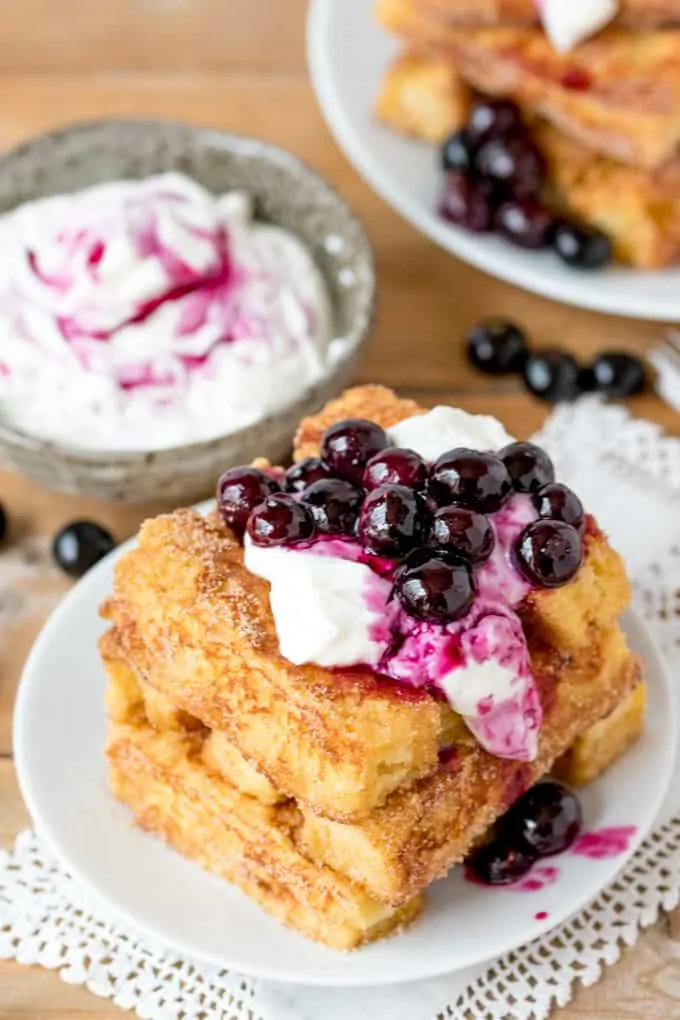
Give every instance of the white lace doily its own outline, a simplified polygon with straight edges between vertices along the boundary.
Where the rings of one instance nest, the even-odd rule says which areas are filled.
[[[63,872],[48,847],[33,831],[21,834],[12,853],[0,855],[0,956],[59,970],[64,981],[82,985],[149,1020],[340,1020],[388,1017],[392,1020],[463,1020],[472,1016],[493,1020],[545,1020],[553,1006],[569,1002],[576,981],[592,985],[606,966],[616,961],[623,946],[635,943],[641,928],[653,923],[660,911],[677,905],[680,888],[680,779],[678,775],[656,829],[617,879],[577,916],[540,939],[476,971],[393,988],[357,990],[323,990],[266,983],[181,958],[123,925]],[[559,477],[576,488],[627,560],[635,584],[637,604],[674,668],[680,667],[680,440],[668,439],[651,423],[631,419],[623,408],[604,406],[595,398],[588,398],[555,411],[539,438],[553,454]]]

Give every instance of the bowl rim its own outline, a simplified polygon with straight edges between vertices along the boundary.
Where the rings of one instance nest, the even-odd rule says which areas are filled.
[[[335,372],[352,360],[361,344],[371,331],[376,315],[378,285],[375,254],[366,227],[346,198],[306,160],[276,144],[259,138],[174,118],[139,116],[112,116],[72,121],[53,129],[36,134],[0,153],[0,175],[19,157],[50,142],[110,127],[136,125],[153,129],[160,127],[181,128],[196,136],[207,135],[216,148],[262,156],[271,162],[303,173],[307,180],[312,180],[341,208],[347,221],[352,224],[364,255],[367,283],[365,304],[361,310],[366,319],[327,374],[289,402],[271,413],[235,430],[206,439],[160,448],[119,449],[102,447],[84,448],[34,435],[0,422],[0,444],[9,449],[31,452],[53,452],[84,465],[98,466],[104,459],[108,465],[172,461],[180,454],[189,456],[214,449],[227,439],[237,441],[238,437],[254,427],[261,428],[306,400],[315,386],[323,386]],[[5,211],[19,208],[22,202]],[[44,197],[61,192],[48,192]]]

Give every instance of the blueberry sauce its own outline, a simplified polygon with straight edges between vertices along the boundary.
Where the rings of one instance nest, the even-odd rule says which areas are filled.
[[[390,435],[372,421],[351,419],[331,425],[321,441],[321,458],[306,461],[282,481],[289,493],[281,493],[277,482],[247,469],[237,479],[249,492],[236,491],[232,509],[221,485],[224,519],[249,511],[246,565],[278,587],[283,633],[293,636],[291,658],[294,662],[316,661],[343,672],[355,668],[379,676],[387,682],[447,701],[487,752],[510,761],[531,761],[536,757],[542,716],[541,698],[518,608],[534,588],[565,584],[579,566],[583,540],[569,522],[560,519],[553,467],[546,453],[531,444],[511,444],[497,454],[461,446],[450,449],[428,463],[411,449],[390,446]],[[283,596],[293,577],[312,586],[301,590],[310,608],[327,601],[330,622],[341,618],[342,628],[312,652]],[[320,575],[312,560],[317,556],[355,563],[363,569],[330,567]],[[298,563],[261,557],[267,546],[277,546],[276,555],[313,557]],[[522,776],[522,788],[513,789],[510,803],[532,778]],[[353,640],[343,642],[342,626]]]

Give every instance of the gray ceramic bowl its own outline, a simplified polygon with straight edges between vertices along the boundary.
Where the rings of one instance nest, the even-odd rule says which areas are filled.
[[[95,183],[118,178],[137,178],[172,169],[183,172],[216,193],[242,187],[255,197],[257,216],[295,232],[307,245],[325,275],[334,308],[334,335],[348,338],[346,354],[327,377],[282,410],[250,426],[215,439],[159,451],[112,452],[81,450],[39,439],[0,424],[0,456],[25,476],[52,488],[111,500],[186,500],[211,492],[218,474],[227,467],[264,455],[277,463],[288,453],[297,422],[340,391],[351,379],[372,320],[375,295],[375,275],[371,247],[362,226],[346,202],[314,172],[290,154],[264,142],[175,122],[152,120],[103,120],[73,125],[28,142],[0,157],[0,214],[24,201],[51,194],[74,191]]]

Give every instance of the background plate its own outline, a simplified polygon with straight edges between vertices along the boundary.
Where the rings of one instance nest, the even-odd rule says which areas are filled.
[[[605,272],[586,273],[567,268],[552,254],[525,251],[495,237],[474,235],[444,222],[433,212],[441,182],[437,152],[432,146],[405,138],[382,126],[371,116],[383,72],[401,44],[386,34],[375,21],[371,0],[313,0],[308,23],[308,52],[311,75],[322,110],[335,137],[350,160],[381,197],[424,234],[461,259],[497,277],[549,298],[583,307],[619,315],[667,321],[680,320],[680,267],[654,272],[615,267]]]
[[[361,986],[412,980],[467,968],[531,940],[573,913],[613,878],[654,821],[673,770],[676,737],[675,704],[664,668],[642,625],[629,613],[625,624],[633,648],[646,659],[650,695],[647,725],[642,737],[619,763],[581,795],[587,828],[636,826],[636,833],[626,853],[603,861],[567,854],[551,861],[559,870],[559,879],[542,890],[526,893],[473,886],[465,881],[459,869],[430,888],[426,914],[406,933],[348,955],[326,949],[279,925],[236,888],[208,874],[155,839],[132,826],[130,812],[108,793],[105,755],[104,675],[95,644],[104,627],[96,608],[112,587],[114,562],[130,543],[107,557],[73,588],[46,624],[27,661],[17,700],[14,733],[15,758],[21,789],[38,830],[49,840],[64,866],[121,917],[180,952],[248,974],[298,983]]]

